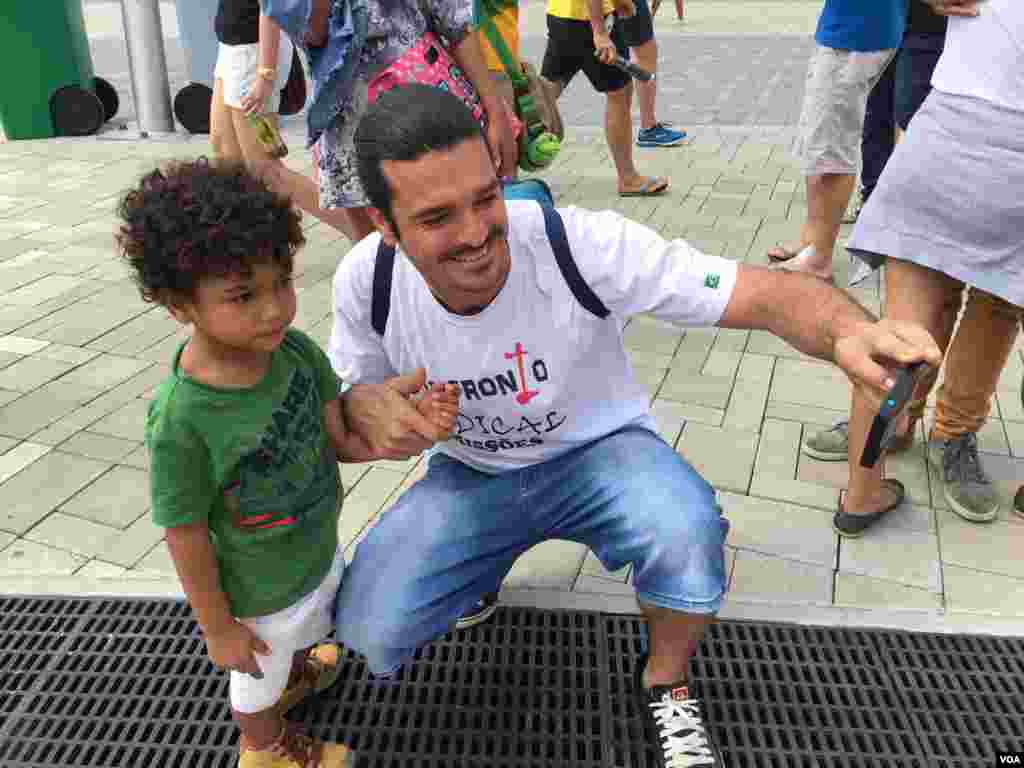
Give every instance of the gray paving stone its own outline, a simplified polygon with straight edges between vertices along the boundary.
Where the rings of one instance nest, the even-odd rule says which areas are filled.
[[[49,382],[62,376],[75,367],[74,363],[68,363],[36,357],[26,357],[0,371],[0,388],[24,392],[30,392]]]
[[[839,571],[877,578],[940,593],[942,589],[939,544],[937,535],[901,528],[884,520],[872,529],[872,535],[857,539],[846,539],[841,542],[839,554]]]
[[[145,446],[140,447],[121,460],[120,464],[137,468],[148,470],[150,466],[149,456]]]
[[[766,379],[761,381],[753,380],[737,380],[734,386],[726,412],[723,426],[728,429],[742,431],[755,432],[760,430],[768,395],[770,380]]]
[[[113,527],[126,528],[148,511],[150,507],[149,477],[147,472],[123,466],[116,466],[59,507],[60,512]]]
[[[161,541],[146,554],[136,565],[136,570],[140,572],[153,572],[163,574],[172,577],[176,581],[178,580],[177,572],[167,546]]]
[[[26,439],[45,427],[75,411],[86,402],[95,398],[98,393],[94,391],[63,386],[58,381],[44,386],[7,404],[0,408],[0,434],[10,437]]]
[[[943,576],[947,611],[954,614],[973,614],[1024,617],[1024,580],[1009,577],[988,572],[960,567],[943,563]]]
[[[671,369],[666,378],[660,394],[661,398],[700,405],[711,408],[726,409],[733,386],[733,379],[729,377],[705,376],[689,373],[683,373],[676,369]]]
[[[755,474],[780,479],[790,479],[795,476],[798,458],[801,434],[800,424],[766,419],[762,425],[755,466]]]
[[[756,434],[722,429],[694,423],[687,423],[677,444],[677,449],[709,483],[717,488],[746,493],[750,483],[758,438]]]
[[[817,508],[826,512],[836,512],[839,494],[836,489],[808,483],[800,480],[767,475],[755,474],[750,487],[751,496],[792,503],[800,506]]]
[[[578,543],[559,540],[549,540],[536,545],[518,558],[503,582],[503,588],[545,588],[569,591],[579,576],[587,551],[585,546]]]
[[[34,357],[79,365],[87,362],[96,357],[100,353],[93,351],[84,349],[79,347],[53,343],[49,343],[44,347],[33,355]]]
[[[833,570],[829,567],[801,562],[741,549],[736,553],[731,585],[727,600],[755,600],[776,603],[790,603],[828,605],[832,602],[833,586]]]
[[[0,529],[18,534],[22,534],[48,515],[53,510],[109,468],[111,464],[51,451],[0,485]]]
[[[143,399],[133,399],[126,405],[105,416],[89,426],[90,431],[127,440],[137,440],[144,436],[145,420],[149,404]]]
[[[96,557],[126,567],[132,567],[163,538],[164,530],[153,524],[149,516],[144,515],[126,529],[119,529],[60,513],[54,513],[25,535],[27,539],[40,543],[67,550],[86,557]]]
[[[999,521],[985,525],[965,521],[949,511],[938,512],[939,534],[944,564],[1004,575],[1017,579],[1024,579],[1024,559],[1020,555],[1024,541],[1024,526]]]
[[[821,511],[786,503],[749,497],[734,493],[721,492],[720,499],[725,516],[730,520],[731,526],[727,544],[738,548],[831,568],[836,565],[837,535],[832,531],[830,516]]]
[[[45,576],[60,576],[71,575],[86,562],[86,558],[70,552],[23,539],[19,539],[0,551],[0,577]]]
[[[63,381],[72,386],[80,386],[100,390],[107,390],[125,381],[150,365],[148,363],[131,358],[107,354],[103,354],[84,364],[64,377]]]
[[[861,575],[838,572],[835,576],[835,592],[834,603],[839,606],[849,606],[861,609],[896,610],[918,610],[939,613],[944,609],[942,595],[938,593]]]
[[[142,446],[140,441],[131,441],[82,430],[58,446],[60,451],[108,462],[120,462]]]

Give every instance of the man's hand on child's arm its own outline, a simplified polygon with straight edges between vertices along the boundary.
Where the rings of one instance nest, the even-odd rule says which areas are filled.
[[[355,384],[341,398],[345,425],[352,431],[357,433],[372,447],[372,459],[404,460],[418,455],[438,441],[447,440],[447,432],[435,426],[419,412],[410,397],[424,388],[426,380],[426,371],[420,367],[415,373],[392,378],[381,384]]]
[[[356,463],[374,460],[376,457],[370,444],[359,435],[346,427],[340,398],[327,403],[324,408],[324,423],[338,461],[346,463]]]
[[[206,640],[209,657],[216,666],[247,673],[259,679],[262,675],[253,654],[270,654],[270,648],[232,615],[227,598],[220,585],[217,563],[206,523],[194,523],[168,528],[166,536],[167,545],[180,580],[193,612]]]

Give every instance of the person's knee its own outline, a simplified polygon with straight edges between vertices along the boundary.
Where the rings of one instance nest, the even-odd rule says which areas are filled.
[[[632,50],[638,64],[644,69],[650,72],[656,72],[658,53],[656,40],[652,37],[651,39],[633,48]]]
[[[610,90],[606,92],[607,102],[608,108],[610,113],[620,113],[624,112],[628,115],[630,111],[632,99],[632,85],[628,83],[623,86],[615,90]]]
[[[237,145],[232,136],[227,135],[223,129],[215,127],[211,127],[210,138],[211,149],[214,157],[217,161],[224,162],[241,162],[242,158],[237,155]]]

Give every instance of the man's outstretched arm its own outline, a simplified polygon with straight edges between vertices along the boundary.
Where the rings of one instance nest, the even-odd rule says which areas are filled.
[[[932,337],[919,326],[876,319],[846,293],[819,279],[805,274],[746,265],[740,265],[732,295],[719,323],[719,327],[765,330],[775,334],[806,354],[834,362],[841,367],[854,382],[877,392],[891,387],[891,374],[886,366],[903,365],[924,360],[936,367],[941,364],[941,353]]]

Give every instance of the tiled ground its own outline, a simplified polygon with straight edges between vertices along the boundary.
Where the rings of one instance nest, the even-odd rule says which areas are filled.
[[[112,246],[116,194],[159,159],[203,153],[204,141],[179,139],[147,143],[94,139],[0,145],[0,445],[0,573],[9,592],[52,584],[147,589],[170,579],[171,567],[158,530],[148,519],[146,456],[140,442],[146,400],[183,333],[163,311],[141,302]],[[1007,512],[1009,499],[1024,474],[1024,418],[1017,393],[1024,367],[1019,344],[1004,375],[981,443],[1006,504],[999,521],[988,526],[967,524],[949,512],[939,484],[918,450],[890,462],[891,472],[910,488],[911,504],[862,541],[838,541],[828,522],[846,478],[845,465],[811,461],[798,452],[802,437],[845,413],[849,389],[838,370],[807,358],[762,332],[675,329],[649,318],[637,318],[627,328],[627,340],[640,376],[648,384],[661,433],[717,486],[733,527],[728,540],[733,602],[1024,616],[1024,521]],[[665,199],[620,201],[612,196],[612,174],[599,133],[578,128],[551,179],[562,204],[618,205],[668,236],[684,238],[730,258],[760,262],[765,247],[795,230],[804,211],[802,190],[787,153],[789,130],[705,129],[688,148],[642,156],[640,161],[671,172],[675,191]],[[518,562],[505,585],[618,596],[628,594],[628,570],[609,575],[579,544],[554,542],[531,551]],[[351,550],[370,523],[418,474],[416,461],[344,467],[348,495],[340,533]],[[348,242],[324,226],[310,224],[309,245],[299,260],[299,325],[323,342],[329,331],[329,280]],[[869,305],[878,306],[877,283],[858,293]],[[298,167],[308,161],[296,151]]]
[[[161,593],[177,589],[160,532],[147,518],[147,461],[141,442],[146,401],[183,334],[165,313],[141,302],[112,246],[117,194],[160,160],[208,152],[205,138],[136,140],[137,133],[115,130],[98,138],[0,144],[0,592],[104,592]],[[678,329],[639,317],[627,329],[627,342],[641,379],[648,384],[660,432],[717,486],[732,526],[727,549],[732,591],[727,608],[754,606],[767,618],[830,611],[842,621],[872,621],[888,611],[965,623],[1024,617],[1024,521],[1008,511],[1013,492],[1024,477],[1024,414],[1018,397],[1024,362],[1019,342],[1002,378],[980,445],[1005,502],[999,520],[991,525],[967,524],[948,511],[939,481],[919,450],[889,461],[890,473],[906,483],[912,502],[864,540],[840,543],[828,524],[846,477],[846,465],[810,461],[798,451],[804,435],[846,414],[849,388],[837,369],[805,357],[767,333]],[[549,178],[561,204],[618,208],[664,233],[733,259],[763,262],[765,248],[795,233],[806,211],[802,183],[789,154],[790,127],[696,127],[693,144],[685,148],[639,152],[640,170],[672,174],[673,193],[661,200],[621,200],[614,195],[612,170],[599,128],[601,101],[578,84],[566,94],[565,113],[572,124],[567,149]],[[804,50],[821,4],[804,0],[690,0],[685,28],[661,13],[663,116],[712,124],[728,112],[739,122],[757,122],[741,60],[773,73],[760,88],[772,88],[772,122],[792,123],[802,73],[776,43],[782,35]],[[532,599],[575,599],[579,594],[619,605],[631,595],[628,569],[611,575],[578,544],[551,541],[521,557],[505,584],[509,591],[534,588]],[[347,498],[340,533],[350,552],[369,525],[418,474],[414,461],[344,467]],[[349,246],[336,232],[311,222],[300,262],[298,324],[323,342],[329,331],[330,276]],[[126,86],[118,5],[90,0],[85,5],[98,72]],[[543,3],[528,2],[521,22],[526,54],[538,58],[544,31]],[[295,166],[308,169],[297,121],[288,121]],[[876,279],[856,295],[875,310],[880,306]],[[168,39],[173,81],[181,77],[180,45]],[[838,257],[836,281],[843,285],[850,264]],[[165,32],[173,34],[173,8],[165,3]]]

